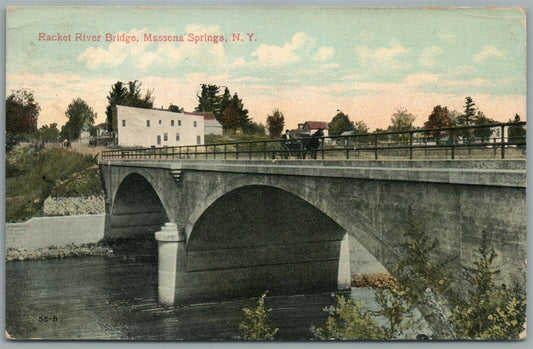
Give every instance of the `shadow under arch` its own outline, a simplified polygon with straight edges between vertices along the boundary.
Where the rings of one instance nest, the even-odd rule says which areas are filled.
[[[349,253],[346,249],[346,231],[329,217],[308,202],[285,190],[265,185],[251,185],[237,188],[223,195],[212,203],[195,222],[188,240],[186,250],[186,271],[177,282],[177,296],[182,299],[193,293],[198,297],[212,300],[242,296],[257,295],[268,290],[273,294],[294,294],[335,290],[339,287],[340,267],[348,268],[344,275],[349,275]],[[341,256],[343,250],[348,263],[343,264]]]
[[[168,219],[166,211],[158,195],[148,180],[140,174],[136,173],[131,173],[124,178],[116,192],[112,206],[108,215],[108,222],[106,222],[106,230],[104,236],[104,240],[133,239],[150,239],[155,240],[154,235]]]

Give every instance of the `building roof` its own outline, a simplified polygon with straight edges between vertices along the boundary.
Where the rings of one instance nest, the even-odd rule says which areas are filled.
[[[184,114],[189,115],[201,116],[205,119],[203,120],[215,120],[213,113],[209,112],[184,112]]]
[[[311,129],[322,129],[326,130],[328,129],[327,124],[327,122],[321,121],[306,121],[304,125],[305,126],[306,124],[308,128]]]

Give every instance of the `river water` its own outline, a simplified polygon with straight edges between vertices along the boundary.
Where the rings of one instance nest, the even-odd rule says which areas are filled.
[[[224,302],[195,304],[170,308],[160,306],[157,302],[157,260],[152,256],[119,255],[108,257],[78,257],[37,261],[10,262],[6,264],[6,330],[11,337],[19,339],[38,338],[42,339],[99,340],[204,340],[211,339],[228,340],[235,339],[239,334],[238,326],[243,318],[242,308],[257,299],[241,299]],[[330,293],[307,295],[285,296],[266,296],[266,306],[273,309],[270,315],[273,326],[280,328],[276,338],[287,340],[312,339],[311,326],[320,324],[328,316],[323,308],[335,303]],[[376,308],[372,289],[356,289],[351,292],[353,298],[364,301],[367,308]]]

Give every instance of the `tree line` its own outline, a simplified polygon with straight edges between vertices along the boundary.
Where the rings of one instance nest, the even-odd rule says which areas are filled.
[[[65,113],[67,121],[59,130],[57,122],[37,128],[37,122],[41,107],[35,99],[32,91],[25,89],[13,91],[6,99],[6,149],[10,149],[19,142],[37,139],[43,142],[53,142],[62,139],[74,140],[80,137],[81,132],[92,130],[97,115],[87,102],[80,97],[76,98],[69,104]],[[203,113],[211,113],[222,126],[225,133],[231,132],[235,133],[240,129],[242,133],[263,136],[267,130],[270,138],[279,138],[285,127],[285,117],[282,111],[276,108],[266,117],[266,126],[252,121],[249,114],[237,92],[232,94],[227,86],[220,86],[212,84],[201,84],[197,94],[198,104],[193,111]],[[449,135],[447,131],[430,130],[456,126],[486,125],[495,122],[477,108],[471,97],[466,97],[463,112],[451,111],[445,106],[437,105],[433,109],[424,125],[428,135],[434,138],[437,142]],[[152,90],[148,90],[143,94],[141,90],[142,82],[137,80],[126,83],[119,81],[112,85],[107,97],[106,118],[106,130],[112,133],[117,131],[117,105],[151,109],[155,99]],[[369,129],[364,121],[353,122],[348,115],[339,110],[328,124],[329,136],[336,136],[348,131],[360,135],[369,134]],[[412,125],[417,117],[403,108],[399,108],[392,114],[391,125],[386,129],[375,129],[376,133],[391,131],[408,131],[418,129]],[[488,127],[461,131],[460,137],[467,141],[474,139],[488,140],[494,132]],[[509,139],[525,139],[525,127],[518,125],[509,127]],[[184,112],[183,108],[171,103],[166,110],[173,112]],[[520,122],[520,117],[517,113],[510,122]]]

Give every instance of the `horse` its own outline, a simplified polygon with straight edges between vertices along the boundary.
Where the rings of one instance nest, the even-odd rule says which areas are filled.
[[[319,148],[322,141],[323,141],[322,137],[324,137],[324,133],[322,129],[318,129],[317,131],[310,136],[307,137],[303,139],[302,140],[303,149],[305,149],[305,151],[303,155],[304,160],[305,158],[307,153],[309,152],[310,156],[310,158],[315,159],[317,159],[318,151]]]

